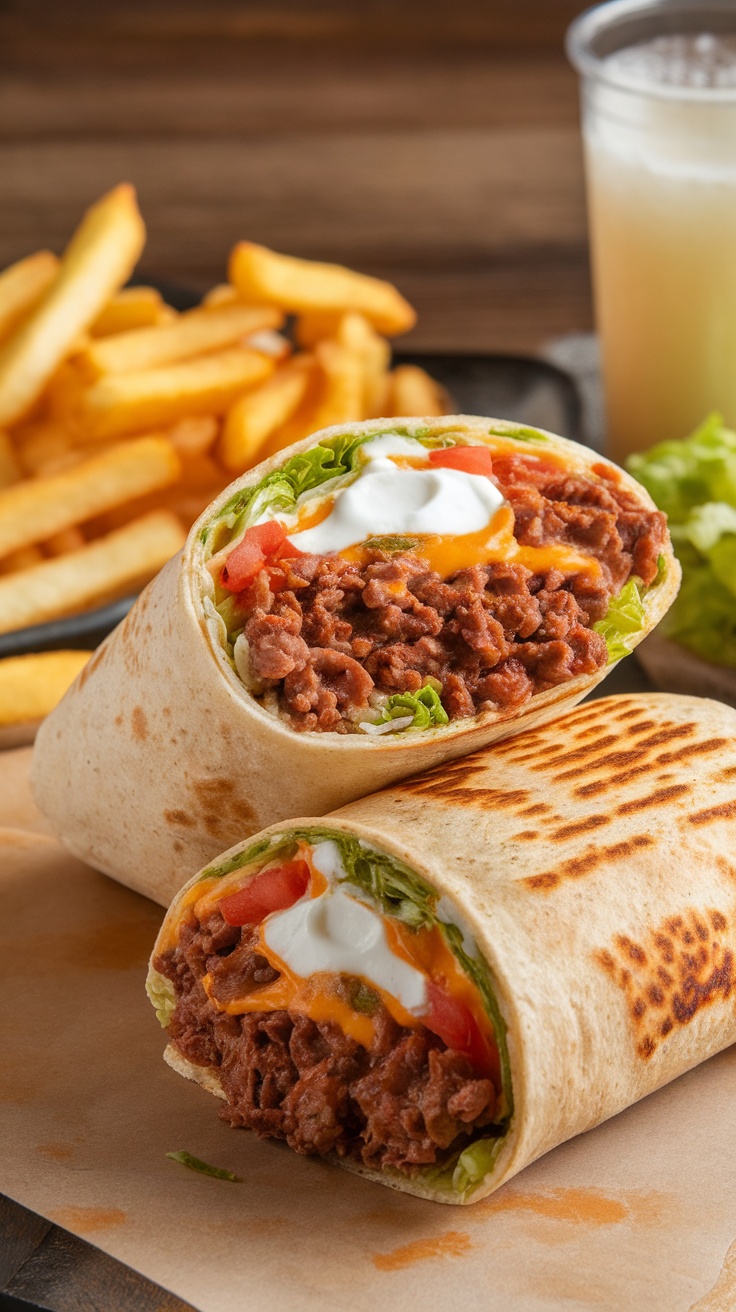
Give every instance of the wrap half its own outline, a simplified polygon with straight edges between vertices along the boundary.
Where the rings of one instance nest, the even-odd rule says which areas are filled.
[[[183,553],[170,562],[95,656],[38,735],[32,780],[37,801],[68,848],[86,861],[165,904],[193,871],[224,847],[267,824],[299,814],[318,814],[408,775],[550,719],[582,698],[661,618],[676,593],[680,575],[662,515],[633,479],[589,450],[550,434],[488,419],[456,416],[423,420],[380,420],[326,430],[276,456],[231,485],[193,527]]]
[[[552,1147],[606,1119],[736,1040],[736,711],[710,701],[656,694],[604,699],[570,712],[561,721],[447,764],[316,820],[299,820],[236,846],[190,881],[171,904],[152,956],[147,989],[170,1040],[165,1056],[172,1067],[223,1099],[225,1120],[286,1141],[300,1153],[318,1153],[390,1187],[447,1203],[476,1202]]]

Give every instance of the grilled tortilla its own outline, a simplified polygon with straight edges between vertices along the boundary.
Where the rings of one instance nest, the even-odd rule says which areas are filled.
[[[173,1067],[225,1100],[225,1119],[325,1156],[391,1187],[447,1203],[477,1202],[546,1151],[617,1113],[736,1040],[736,711],[709,700],[654,694],[603,699],[574,710],[559,721],[458,759],[318,819],[277,826],[227,852],[188,884],[173,901],[152,957],[149,989],[170,1039],[166,1057]],[[325,931],[330,904],[353,901],[382,918],[387,943],[427,976],[426,992],[412,995],[413,977],[393,984],[382,956],[333,957],[342,921]],[[333,881],[326,891],[298,875],[300,861],[312,856]],[[317,938],[315,975],[293,973]],[[304,924],[316,914],[316,939],[304,936]],[[474,1016],[460,1023],[463,1002]]]
[[[327,430],[276,456],[232,484],[194,525],[183,553],[169,563],[98,652],[38,734],[32,780],[39,806],[72,853],[164,904],[190,875],[223,848],[268,824],[300,814],[319,814],[392,782],[551,719],[580,700],[663,616],[678,589],[679,573],[662,517],[639,484],[586,448],[543,432],[488,419],[455,416],[428,420],[379,420]],[[372,441],[415,452],[417,457],[383,458],[382,495],[362,499],[363,523],[383,511],[390,492],[426,476],[414,467],[418,458],[445,492],[453,479],[475,514],[478,499],[504,495],[488,478],[445,466],[447,461],[492,460],[508,498],[481,530],[456,532],[416,533],[409,539],[373,535],[341,554],[284,556],[284,528],[320,497],[311,532],[323,533],[326,498],[341,507],[381,464],[364,456]],[[519,473],[554,483],[554,501],[545,500],[532,484],[519,503]],[[254,534],[263,566],[254,577],[250,552]],[[434,502],[415,522],[434,525]],[[308,532],[296,531],[294,543],[315,540]]]

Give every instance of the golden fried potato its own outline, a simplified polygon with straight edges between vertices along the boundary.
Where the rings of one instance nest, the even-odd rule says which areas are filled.
[[[181,462],[171,443],[166,438],[153,436],[122,443],[101,454],[95,454],[67,471],[18,483],[0,492],[0,557],[48,538],[132,499],[175,482],[181,474]]]
[[[19,330],[0,348],[0,425],[12,423],[27,413],[39,396],[44,386],[81,333],[96,319],[112,295],[129,276],[143,248],[145,229],[137,206],[134,188],[124,183],[110,192],[88,210],[65,252],[57,275],[39,303]]]
[[[315,262],[282,255],[251,242],[240,242],[232,251],[229,264],[229,279],[245,300],[278,306],[291,313],[356,310],[363,313],[378,330],[390,336],[409,331],[417,319],[413,309],[392,284],[336,265]]]
[[[91,379],[104,375],[152,369],[222,349],[259,330],[279,328],[283,322],[283,313],[272,307],[249,307],[234,305],[210,310],[196,309],[181,314],[171,323],[140,328],[93,342],[75,358],[75,362],[85,376]]]
[[[224,413],[240,393],[264,380],[275,370],[275,362],[265,354],[242,348],[233,348],[162,368],[107,375],[85,391],[80,410],[80,419],[88,439],[95,440],[171,424],[187,415]]]
[[[55,707],[91,656],[91,651],[60,650],[0,659],[0,727],[39,721]]]
[[[59,267],[58,257],[48,250],[41,250],[11,265],[0,273],[0,341],[4,341],[36,306],[56,278]]]
[[[247,392],[236,401],[226,415],[217,455],[225,468],[234,473],[243,471],[258,460],[258,452],[271,434],[291,417],[305,396],[309,381],[309,371],[313,366],[313,358],[302,356],[280,369],[262,385]]]
[[[0,580],[0,633],[32,625],[97,604],[136,589],[149,579],[183,546],[186,535],[179,519],[169,512],[163,510],[154,512],[71,553],[37,563],[19,572],[4,575]]]

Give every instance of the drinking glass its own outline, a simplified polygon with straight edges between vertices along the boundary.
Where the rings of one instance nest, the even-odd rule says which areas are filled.
[[[582,80],[582,114],[596,322],[600,334],[609,454],[617,461],[660,440],[684,437],[712,411],[719,411],[729,425],[736,426],[736,0],[611,0],[578,16],[567,33],[567,51]]]

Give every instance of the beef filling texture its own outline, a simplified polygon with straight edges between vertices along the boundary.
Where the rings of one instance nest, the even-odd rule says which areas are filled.
[[[417,553],[365,549],[361,563],[349,562],[339,555],[303,555],[281,563],[278,571],[263,570],[240,596],[251,669],[262,688],[275,688],[280,709],[294,729],[351,732],[369,708],[371,693],[417,692],[429,675],[442,684],[441,700],[450,719],[523,705],[532,695],[603,667],[608,658],[605,640],[590,627],[604,617],[610,600],[634,574],[647,586],[657,577],[657,562],[667,540],[666,519],[662,512],[646,510],[603,464],[597,477],[566,473],[558,467],[515,455],[494,459],[494,474],[515,514],[515,537],[520,544],[537,548],[560,542],[593,556],[601,566],[598,576],[585,571],[568,577],[555,569],[540,575],[521,565],[501,562],[464,569],[443,580]]]
[[[295,1009],[230,1015],[217,1009],[201,985],[204,974],[211,974],[211,991],[221,1004],[238,999],[279,977],[257,949],[254,926],[231,927],[215,909],[203,923],[183,924],[177,947],[158,956],[153,966],[174,983],[177,1000],[168,1031],[171,1043],[192,1063],[217,1069],[227,1101],[220,1115],[233,1126],[254,1130],[259,1136],[283,1139],[298,1153],[349,1156],[375,1169],[394,1168],[410,1173],[421,1167],[440,1163],[469,1142],[475,1130],[492,1123],[498,1096],[491,1080],[477,1077],[467,1058],[421,1026],[411,1030],[398,1025],[373,993],[353,977],[340,977],[338,988],[364,1008],[371,1005],[375,1039],[367,1050],[331,1022],[314,1022]]]

